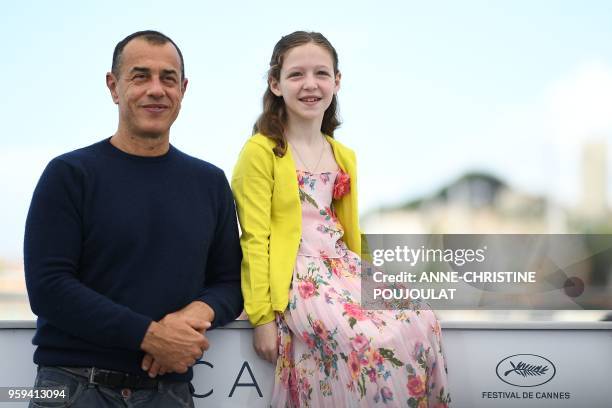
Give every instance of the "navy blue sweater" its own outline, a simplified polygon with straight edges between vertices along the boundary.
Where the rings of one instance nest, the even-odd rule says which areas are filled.
[[[151,320],[158,320],[196,300],[203,300],[216,311],[213,327],[223,325],[237,317],[243,306],[240,284],[241,255],[233,197],[224,173],[215,166],[187,155],[172,147],[161,157],[144,157],[129,155],[117,149],[107,139],[90,146],[54,158],[44,171],[34,192],[26,224],[24,251],[26,282],[32,310],[38,316],[37,329],[33,342],[37,347],[33,360],[38,365],[93,366],[145,375],[140,367],[143,356],[140,346]],[[191,380],[191,369],[186,375],[170,374],[165,377],[174,380]]]

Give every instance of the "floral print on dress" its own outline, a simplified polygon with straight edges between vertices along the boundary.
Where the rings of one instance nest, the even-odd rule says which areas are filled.
[[[279,354],[275,372],[275,382],[271,402],[271,407],[417,407],[448,407],[451,401],[447,389],[446,366],[442,350],[439,323],[433,312],[419,304],[411,304],[408,308],[392,310],[367,310],[361,306],[361,258],[350,250],[342,240],[344,231],[334,212],[333,202],[350,192],[350,178],[344,171],[317,173],[298,170],[297,175],[302,212],[302,235],[289,295],[289,305],[284,313],[277,313],[276,320],[278,326]]]
[[[342,198],[342,197],[350,192],[350,178],[348,174],[341,170],[340,169],[337,176],[334,184],[333,193],[333,199],[338,200]]]
[[[377,349],[372,347],[371,342],[364,334],[359,334],[349,339],[353,349],[348,356],[342,353],[341,354],[342,359],[348,363],[353,381],[346,385],[351,391],[356,384],[361,399],[365,396],[367,391],[366,382],[376,383],[380,379],[385,380],[392,375],[388,365],[394,368],[399,368],[405,364],[394,357],[394,351],[382,347]],[[373,396],[374,402],[378,402],[381,397],[387,402],[393,400],[393,392],[389,387],[384,386]]]

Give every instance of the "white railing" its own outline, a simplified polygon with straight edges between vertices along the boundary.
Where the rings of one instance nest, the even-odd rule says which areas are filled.
[[[612,408],[612,322],[575,323],[557,322],[503,323],[442,322],[444,346],[448,365],[452,407],[459,408],[494,407],[565,407]],[[251,347],[251,329],[248,322],[236,321],[223,328],[207,333],[212,347],[195,368],[193,384],[200,398],[196,398],[196,407],[267,407],[273,381],[273,367],[256,356]],[[0,323],[0,387],[18,387],[31,386],[35,376],[35,367],[32,361],[34,322],[6,321]],[[544,372],[521,373],[512,369],[511,362],[516,366],[520,363],[545,366]],[[0,403],[0,408],[25,407],[23,403]]]

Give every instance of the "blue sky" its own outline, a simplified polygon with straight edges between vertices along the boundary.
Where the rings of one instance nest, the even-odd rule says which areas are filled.
[[[24,221],[32,190],[45,164],[55,155],[107,138],[116,130],[117,112],[103,81],[116,43],[129,33],[151,27],[172,36],[184,53],[189,86],[181,114],[170,135],[177,148],[221,166],[229,177],[237,155],[259,113],[267,65],[274,44],[284,34],[299,29],[322,31],[338,49],[343,80],[339,98],[344,124],[337,134],[338,139],[356,150],[359,159],[361,212],[429,193],[469,170],[486,170],[498,175],[519,189],[545,195],[571,206],[579,200],[579,154],[581,143],[592,138],[610,141],[612,134],[612,3],[605,1],[445,1],[429,2],[403,1],[309,1],[209,2],[114,1],[83,3],[28,1],[6,3],[0,18],[0,36],[4,39],[1,71],[3,82],[0,115],[4,129],[0,142],[0,184],[2,212],[0,219],[0,257],[19,257]]]

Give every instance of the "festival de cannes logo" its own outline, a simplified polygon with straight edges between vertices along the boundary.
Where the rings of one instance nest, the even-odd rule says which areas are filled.
[[[496,372],[499,379],[505,383],[515,386],[522,387],[533,387],[545,384],[551,380],[556,375],[556,368],[552,362],[544,357],[532,354],[517,354],[505,358],[499,362],[496,368]]]

